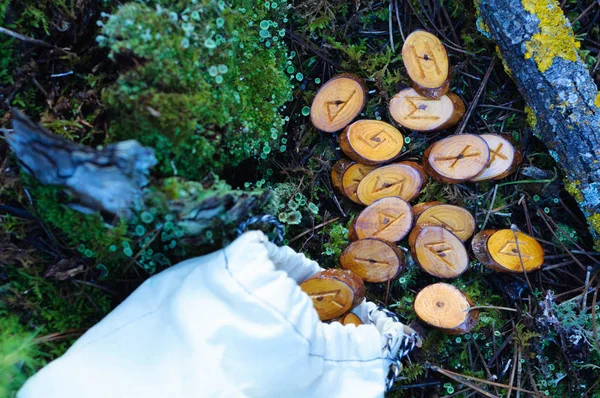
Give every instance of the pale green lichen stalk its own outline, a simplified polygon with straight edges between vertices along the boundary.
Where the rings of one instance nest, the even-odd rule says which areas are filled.
[[[577,50],[581,46],[575,39],[574,34],[569,23],[556,0],[522,0],[522,4],[525,10],[537,17],[539,20],[539,28],[540,32],[533,35],[530,41],[526,43],[526,48],[525,59],[533,58],[541,72],[547,71],[552,65],[555,57],[559,57],[571,61],[576,61],[578,56]]]

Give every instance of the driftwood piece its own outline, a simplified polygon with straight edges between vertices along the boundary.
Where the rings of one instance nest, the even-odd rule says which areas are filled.
[[[74,195],[78,202],[73,208],[86,212],[101,211],[111,214],[128,217],[132,205],[142,203],[142,187],[146,185],[148,170],[157,163],[153,149],[141,146],[135,139],[108,145],[104,148],[99,150],[72,142],[52,133],[29,119],[18,110],[12,109],[14,130],[5,132],[6,140],[24,169],[42,184],[62,187]]]
[[[590,222],[592,232],[597,236],[600,231],[597,221],[600,217],[600,97],[586,66],[577,53],[577,47],[571,27],[555,0],[525,0],[521,1],[501,0],[485,0],[480,2],[481,30],[497,43],[504,61],[520,91],[535,114],[535,132],[545,144],[567,177],[566,188],[574,197]]]

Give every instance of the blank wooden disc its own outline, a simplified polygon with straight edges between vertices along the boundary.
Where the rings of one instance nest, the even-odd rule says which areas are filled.
[[[360,163],[374,165],[390,161],[399,155],[404,144],[404,139],[400,131],[390,124],[376,120],[359,120],[347,126],[339,137],[340,147],[347,156],[353,160]]]
[[[389,113],[391,118],[396,122],[406,128],[417,131],[430,132],[450,128],[460,121],[465,111],[465,106],[462,100],[453,93],[449,93],[438,98],[431,98],[420,95],[413,89],[405,89],[396,94],[390,101],[389,106]]]
[[[407,37],[404,43],[402,50],[403,61],[410,77],[413,82],[413,87],[424,96],[438,98],[447,92],[449,87],[449,63],[446,50],[440,40],[432,34],[422,30],[416,30]]]
[[[340,258],[340,266],[344,269],[349,270],[353,272],[366,282],[382,283],[395,278],[403,271],[405,266],[404,255],[394,244],[375,238],[368,238],[352,242],[343,252]]]
[[[490,151],[486,141],[477,135],[467,134],[461,134],[448,137],[436,142],[427,148],[423,157],[423,166],[429,175],[440,182],[447,183],[458,183],[472,178],[481,173],[487,164],[490,158]]]
[[[416,222],[417,225],[425,224],[442,226],[451,232],[464,242],[472,236],[475,229],[475,221],[470,212],[463,208],[457,206],[446,204],[440,204],[436,206],[432,206],[421,213]]]
[[[486,166],[481,173],[471,179],[471,181],[479,181],[493,179],[500,179],[505,177],[513,171],[513,167],[521,161],[522,157],[520,153],[516,151],[513,145],[510,141],[499,135],[493,134],[483,134],[479,136],[486,141],[490,150],[490,158]]]
[[[521,273],[525,268],[525,272],[531,272],[541,268],[544,261],[544,251],[539,242],[532,237],[521,232],[516,231],[516,239],[513,230],[509,229],[503,229],[501,230],[488,230],[480,231],[474,238],[472,244],[472,248],[475,255],[482,263],[489,268],[499,272],[508,272]]]
[[[369,205],[378,199],[393,196],[397,196],[404,200],[409,201],[418,196],[423,185],[423,180],[420,172],[415,168],[405,164],[395,163],[375,169],[365,176],[359,184],[356,192],[359,201],[365,205]]]
[[[433,276],[441,278],[455,278],[459,276],[467,270],[469,265],[469,259],[468,254],[462,241],[448,230],[439,226],[422,225],[415,228],[417,232],[413,242],[411,238],[411,250],[413,254],[413,258],[421,267],[424,271]]]
[[[356,193],[358,185],[363,178],[370,172],[375,169],[375,167],[354,162],[348,159],[340,159],[332,168],[332,182],[335,188],[355,203],[363,204],[358,199]]]
[[[467,333],[472,330],[479,320],[479,314],[478,310],[471,310],[473,303],[465,294],[455,287],[446,283],[435,283],[424,288],[419,292],[415,298],[414,307],[415,312],[422,321],[429,325],[440,329],[446,333],[451,334],[462,334]]]
[[[311,120],[314,126],[321,131],[330,132],[334,132],[340,130],[350,123],[361,111],[366,103],[367,93],[363,80],[356,76],[348,74],[342,74],[334,77],[325,83],[318,91],[311,105]]]
[[[353,240],[373,237],[392,242],[397,242],[403,239],[411,230],[413,223],[413,216],[410,204],[399,197],[387,197],[375,201],[361,212],[356,218],[351,227],[353,230],[350,235],[354,237]]]
[[[321,320],[327,320],[339,317],[358,305],[363,301],[366,292],[364,283],[358,276],[349,271],[337,269],[328,269],[319,273],[300,284],[301,289],[305,292],[312,298],[314,306]]]

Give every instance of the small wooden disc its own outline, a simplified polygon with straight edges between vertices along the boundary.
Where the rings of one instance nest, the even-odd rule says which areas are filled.
[[[428,174],[440,182],[452,184],[453,183],[459,183],[472,178],[481,173],[489,161],[490,155],[489,148],[485,140],[476,135],[468,134],[461,134],[448,137],[436,142],[427,148],[423,156],[423,165]]]
[[[539,242],[532,237],[521,232],[516,231],[516,239],[513,230],[509,229],[503,229],[501,230],[485,230],[478,233],[474,238],[472,242],[472,248],[475,255],[482,263],[489,268],[499,272],[508,272],[521,273],[525,268],[525,272],[531,272],[541,268],[544,261],[544,251]]]
[[[495,180],[503,178],[510,174],[514,171],[516,165],[522,160],[522,156],[519,151],[517,151],[511,142],[502,136],[494,134],[483,134],[479,136],[486,141],[490,150],[490,158],[487,165],[481,173],[470,180],[473,181],[479,181],[493,179]]]
[[[465,294],[455,287],[446,283],[435,283],[424,288],[415,296],[414,307],[416,315],[424,322],[429,325],[440,329],[446,333],[451,334],[465,334],[472,330],[479,320],[479,310],[470,310],[474,306],[472,302]]]
[[[416,228],[417,233],[411,248],[414,260],[419,264],[424,271],[433,276],[441,278],[455,278],[459,276],[467,270],[469,265],[469,259],[468,254],[462,241],[452,233],[443,227],[427,225],[422,225]]]
[[[418,131],[427,132],[431,132],[449,128],[458,123],[464,114],[465,110],[465,106],[462,100],[453,93],[449,93],[438,98],[433,98],[425,97],[419,94],[413,89],[405,89],[396,94],[390,101],[389,106],[389,113],[391,118],[396,122],[406,128]]]
[[[334,132],[343,128],[351,122],[361,111],[365,107],[367,95],[366,87],[362,79],[354,75],[347,74],[343,74],[334,77],[325,83],[318,91],[311,105],[311,121],[316,128],[322,131],[329,132]]]
[[[375,238],[368,238],[352,242],[342,253],[340,260],[340,266],[344,269],[349,270],[353,272],[366,282],[381,283],[386,282],[391,279],[395,279],[405,268],[404,254],[394,244]]]
[[[347,325],[352,324],[356,326],[362,325],[363,323],[359,317],[355,314],[351,312],[350,312],[345,315],[339,320],[343,325]]]
[[[340,159],[332,168],[332,182],[335,188],[355,203],[362,204],[358,199],[356,193],[358,185],[368,173],[375,169],[375,167],[354,162],[347,159]]]
[[[352,226],[353,232],[349,235],[355,238],[353,240],[373,237],[392,242],[397,242],[403,239],[411,230],[413,223],[413,216],[410,204],[399,197],[387,197],[375,201],[361,212],[356,218]]]
[[[376,120],[359,120],[347,126],[339,137],[339,143],[342,150],[348,157],[357,162],[365,164],[374,165],[390,161],[399,155],[404,144],[404,139],[400,131],[390,124]]]
[[[428,202],[424,202],[413,205],[412,208],[415,218],[417,218],[426,210],[431,207],[443,204],[445,203],[438,201],[430,201]]]
[[[475,229],[475,221],[473,216],[465,209],[457,206],[446,204],[440,204],[436,206],[432,206],[424,211],[418,218],[416,222],[417,225],[424,224],[442,226],[454,234],[463,242],[467,240],[472,236]]]
[[[423,179],[418,169],[405,164],[395,163],[375,169],[365,176],[359,184],[356,193],[359,201],[365,205],[369,205],[378,199],[393,196],[397,196],[408,202],[418,196],[423,185]]]
[[[301,289],[305,292],[312,298],[314,306],[321,320],[327,320],[339,317],[358,305],[363,301],[366,291],[363,281],[356,275],[350,271],[335,269],[328,269],[319,273],[300,284]]]
[[[449,87],[449,63],[446,50],[441,42],[437,37],[430,33],[422,30],[418,30],[413,32],[407,37],[402,49],[403,61],[410,77],[413,82],[413,87],[421,94],[428,97],[438,98],[447,92]]]

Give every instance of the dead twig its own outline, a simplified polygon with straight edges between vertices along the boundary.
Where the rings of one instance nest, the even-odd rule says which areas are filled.
[[[496,57],[494,56],[491,61],[475,96],[455,133],[456,134],[462,134],[464,131],[468,122],[473,111],[478,105],[479,100],[484,91],[484,90],[493,70],[496,61]]]

